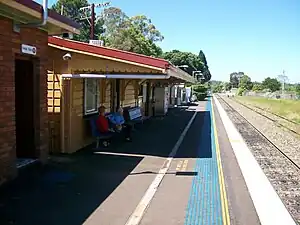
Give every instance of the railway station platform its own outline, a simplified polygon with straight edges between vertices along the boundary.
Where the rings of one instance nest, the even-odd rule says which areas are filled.
[[[24,172],[19,178],[4,187],[0,188],[0,224],[39,225],[75,225],[79,224],[94,225],[207,225],[215,224],[220,225],[239,224],[244,225],[295,224],[266,178],[240,136],[229,119],[216,98],[209,98],[192,106],[171,109],[166,117],[152,119],[137,129],[133,134],[133,142],[113,144],[111,148],[106,150],[96,150],[92,148],[87,148],[73,155],[53,156],[47,166],[42,168],[33,168]]]

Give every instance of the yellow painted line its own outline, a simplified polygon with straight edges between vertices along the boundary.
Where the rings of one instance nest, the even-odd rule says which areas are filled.
[[[182,168],[181,172],[182,171],[186,171],[188,163],[188,160],[184,160]]]
[[[228,203],[226,191],[225,186],[224,177],[221,159],[219,142],[218,141],[218,136],[217,132],[215,116],[214,111],[213,103],[213,99],[211,99],[212,115],[214,134],[215,138],[215,143],[217,158],[218,169],[218,173],[220,184],[220,191],[222,208],[223,224],[226,225],[230,225],[230,219],[228,207]]]
[[[241,140],[229,139],[230,142],[238,143],[242,141]]]
[[[176,171],[180,170],[181,167],[183,163],[182,159],[181,161],[179,161],[178,165],[177,163]]]
[[[188,163],[188,160],[182,160],[178,162],[176,169],[176,171],[185,171],[187,167]]]

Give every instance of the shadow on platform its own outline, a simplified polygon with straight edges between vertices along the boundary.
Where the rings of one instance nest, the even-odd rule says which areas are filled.
[[[165,118],[150,120],[143,125],[137,128],[137,131],[133,133],[133,143],[113,143],[111,148],[104,152],[113,154],[95,154],[98,152],[90,147],[88,147],[72,155],[53,157],[47,166],[36,168],[27,169],[14,181],[0,188],[0,225],[7,225],[13,224],[28,225],[38,224],[49,225],[63,225],[67,224],[78,225],[83,223],[120,184],[129,174],[134,175],[132,172],[144,157],[148,155],[162,157],[167,157],[176,143],[182,132],[195,112],[193,111],[188,111],[184,108],[172,109]],[[211,157],[210,138],[210,112],[196,112],[196,116],[183,142],[178,151],[177,157],[196,158],[200,157],[207,158]],[[176,175],[193,176],[198,175],[193,172],[184,174],[174,174]],[[153,173],[148,171],[143,173]]]

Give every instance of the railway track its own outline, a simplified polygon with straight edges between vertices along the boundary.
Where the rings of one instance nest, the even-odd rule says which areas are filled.
[[[240,104],[250,110],[262,116],[275,123],[278,127],[282,127],[296,135],[300,137],[300,134],[298,130],[300,130],[300,124],[294,121],[288,119],[284,117],[266,110],[262,108],[255,106],[251,106],[251,107],[235,99],[231,99],[231,100],[236,102],[236,103]],[[259,110],[266,112],[272,115],[272,116],[280,118],[280,119],[285,121],[289,124],[287,125],[286,125],[280,122],[280,120],[274,119],[270,117],[265,114],[258,111]],[[289,127],[291,126],[297,126],[298,129],[297,130]],[[252,107],[256,108],[257,110],[254,110]]]
[[[256,106],[253,106],[253,107],[263,111],[265,111],[284,120],[288,122],[296,125],[300,125],[300,123],[298,122],[293,121],[285,117],[280,115],[264,109],[260,107]],[[237,102],[239,102],[238,100]]]
[[[299,177],[300,169],[300,163],[298,163],[290,157],[294,154],[289,155],[285,152],[277,146],[257,128],[243,115],[224,99],[219,95],[215,95],[240,133],[254,156],[276,191],[280,197],[297,224],[300,224],[300,175]],[[257,113],[253,110],[250,110],[254,113]]]
[[[278,147],[267,137],[259,130],[249,121],[241,114],[236,110],[227,102],[222,98],[223,97],[218,96],[222,101],[223,102],[233,111],[240,117],[245,121],[258,133],[268,142],[279,152],[288,160],[300,171],[300,165],[299,165],[295,162],[286,154]],[[239,104],[240,104],[254,112],[259,114],[260,115],[265,117],[274,122],[272,119],[262,114],[257,112],[249,107],[237,101],[234,102],[236,102]],[[300,134],[296,133],[299,135],[300,135]]]

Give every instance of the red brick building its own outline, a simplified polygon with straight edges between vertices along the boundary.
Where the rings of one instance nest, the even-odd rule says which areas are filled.
[[[64,33],[79,33],[78,29],[79,25],[68,19],[42,6],[31,0],[0,0],[0,185],[9,179],[14,178],[17,174],[18,168],[25,164],[38,160],[45,162],[48,152],[48,125],[47,102],[47,73],[46,68],[48,61],[48,35],[58,35]]]

